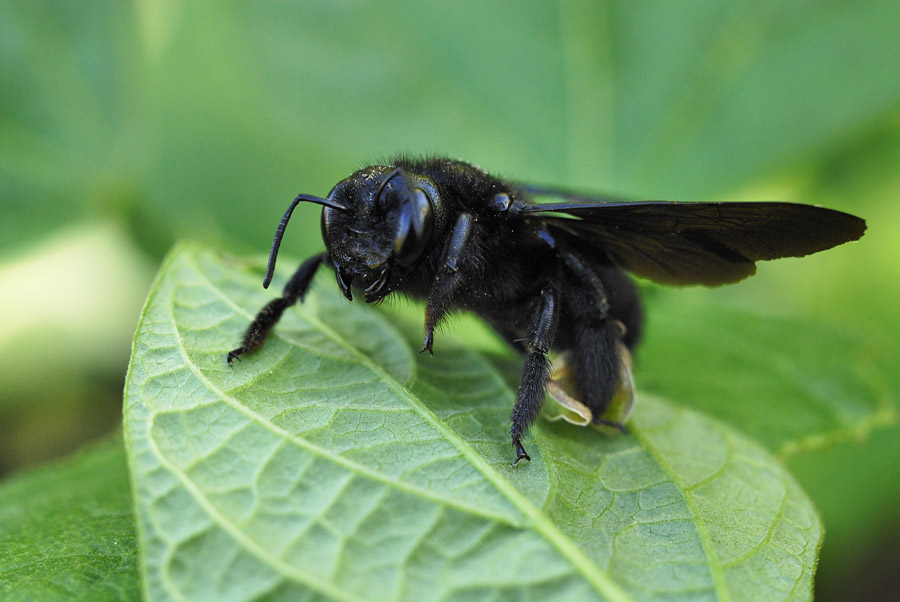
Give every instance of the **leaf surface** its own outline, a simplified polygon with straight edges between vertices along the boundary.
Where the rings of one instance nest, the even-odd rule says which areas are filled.
[[[526,443],[534,461],[513,469],[506,426],[515,391],[496,364],[515,365],[511,356],[490,361],[451,336],[443,336],[434,358],[411,354],[410,311],[392,319],[361,304],[348,304],[329,286],[313,290],[305,304],[287,312],[265,347],[231,369],[223,358],[269,295],[258,287],[258,273],[243,262],[182,245],[170,254],[151,292],[138,329],[126,391],[126,426],[142,543],[147,598],[243,600],[266,594],[275,598],[343,600],[477,598],[650,600],[677,597],[733,599],[809,599],[821,526],[812,505],[790,475],[762,447],[719,422],[649,394],[638,398],[629,436],[604,437],[592,430],[540,421]]]
[[[894,27],[900,13],[894,0],[822,6],[814,2],[586,3],[400,3],[394,12],[361,2],[144,6],[137,9],[109,0],[60,7],[26,2],[0,5],[0,46],[5,62],[0,78],[0,197],[11,206],[0,225],[0,252],[97,209],[130,216],[137,238],[161,254],[176,236],[223,233],[253,249],[268,236],[289,198],[300,191],[321,195],[354,168],[395,152],[440,153],[469,159],[508,176],[634,196],[680,200],[707,200],[779,178],[802,179],[878,123],[892,118],[900,104],[900,39]],[[884,182],[890,171],[871,175]]]
[[[646,340],[638,350],[636,377],[640,389],[663,392],[672,398],[690,400],[691,405],[724,421],[783,456],[821,447],[843,440],[859,440],[874,428],[892,423],[897,415],[877,361],[878,337],[869,332],[847,331],[735,305],[709,292],[694,289],[655,295],[649,302]]]
[[[0,599],[11,602],[39,600],[128,601],[137,599],[140,593],[136,538],[125,456],[121,438],[117,438],[92,447],[63,462],[15,477],[0,486]]]

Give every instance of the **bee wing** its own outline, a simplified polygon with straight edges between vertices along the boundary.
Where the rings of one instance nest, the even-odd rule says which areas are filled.
[[[654,201],[632,202],[601,201],[584,199],[588,202],[570,202],[527,205],[521,212],[540,215],[552,235],[565,239],[567,244],[589,255],[598,256],[617,266],[643,277],[665,284],[693,284],[716,285],[739,281],[755,273],[755,261],[787,257],[798,257],[824,250],[861,237],[866,229],[865,221],[849,214],[810,205],[778,202],[692,203]],[[522,187],[527,192],[583,199],[570,193],[537,187]]]

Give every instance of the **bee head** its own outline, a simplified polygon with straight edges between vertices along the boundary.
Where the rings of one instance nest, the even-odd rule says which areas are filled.
[[[389,294],[406,273],[410,271],[426,249],[433,229],[435,208],[438,198],[437,190],[428,178],[383,166],[375,166],[363,169],[337,184],[325,199],[301,194],[293,201],[278,228],[270,257],[265,286],[270,282],[278,249],[285,226],[296,204],[305,201],[323,205],[321,220],[322,236],[330,259],[335,270],[339,286],[346,297],[352,299],[351,287],[359,286],[368,302],[379,301]]]

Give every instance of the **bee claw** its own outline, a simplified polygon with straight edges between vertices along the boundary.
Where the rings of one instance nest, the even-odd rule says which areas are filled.
[[[227,362],[229,366],[232,366],[235,359],[242,362],[242,358],[240,356],[244,351],[244,347],[239,347],[227,353]]]
[[[530,461],[531,459],[518,439],[514,439],[513,444],[516,449],[517,457],[515,461],[510,465],[514,467],[523,459]]]
[[[422,348],[419,353],[423,353],[427,351],[432,357],[434,355],[433,350],[433,332],[426,332],[426,333]]]

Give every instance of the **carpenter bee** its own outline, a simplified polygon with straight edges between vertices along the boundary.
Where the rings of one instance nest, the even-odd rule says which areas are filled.
[[[578,396],[599,423],[619,384],[623,353],[632,351],[642,336],[643,311],[637,288],[626,272],[665,284],[714,286],[738,281],[755,273],[755,261],[810,254],[861,238],[867,226],[861,218],[825,208],[783,202],[685,203],[656,201],[628,202],[582,195],[555,188],[509,183],[465,162],[440,158],[418,160],[401,157],[389,164],[365,167],[338,183],[325,198],[302,194],[293,199],[276,230],[263,285],[269,287],[286,225],[298,202],[322,204],[321,227],[325,250],[301,263],[280,296],[263,307],[247,330],[241,345],[227,354],[228,363],[259,348],[286,308],[303,299],[317,270],[323,263],[334,269],[339,288],[349,301],[356,291],[370,304],[396,292],[426,301],[422,352],[433,353],[435,328],[451,310],[471,311],[485,319],[501,336],[525,353],[524,369],[511,416],[510,437],[517,456],[514,464],[529,457],[520,441],[540,412],[550,377],[549,350],[567,352]],[[533,197],[552,196],[565,202],[536,204]]]

